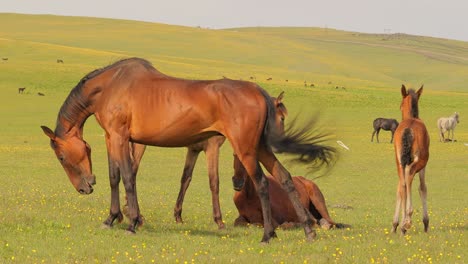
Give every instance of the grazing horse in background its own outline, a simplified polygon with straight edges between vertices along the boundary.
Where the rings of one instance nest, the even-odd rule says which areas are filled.
[[[378,140],[379,133],[381,129],[388,131],[391,131],[392,135],[390,143],[394,142],[393,141],[395,131],[399,124],[397,120],[393,119],[381,118],[376,118],[373,122],[373,126],[374,130],[372,134],[371,141],[372,142],[373,142],[374,134],[376,134],[376,138],[378,143],[379,143],[379,138]]]
[[[439,130],[440,142],[445,142],[446,140],[444,136],[444,132],[448,132],[448,134],[447,139],[451,141],[452,142],[454,142],[454,131],[456,126],[459,122],[459,115],[456,111],[454,114],[449,117],[445,117],[439,118],[437,122],[437,126]],[[450,139],[450,132],[451,132],[452,136]]]
[[[21,88],[18,88],[18,93],[22,94],[23,92],[24,94],[24,90],[27,88],[23,87],[19,87]]]
[[[253,183],[239,160],[235,155],[234,162],[234,171],[233,182],[236,183],[240,181],[244,184],[234,184],[236,192],[233,199],[239,214],[238,218],[234,222],[234,226],[241,226],[249,224],[258,224],[262,225],[263,219],[260,200]],[[315,183],[301,176],[292,177],[294,185],[299,194],[300,201],[305,208],[307,208],[320,226],[325,229],[329,229],[333,227],[340,228],[351,227],[347,225],[334,222],[329,215],[323,194]],[[269,187],[273,227],[279,226],[284,227],[296,226],[300,222],[292,204],[288,198],[287,192],[281,188],[281,184],[271,176],[267,176]]]
[[[215,80],[189,80],[172,77],[159,72],[148,61],[138,58],[123,59],[103,68],[95,70],[84,76],[70,93],[59,111],[55,131],[45,126],[40,127],[50,140],[51,146],[74,187],[80,194],[91,194],[96,177],[92,174],[91,148],[83,139],[83,126],[88,117],[94,114],[99,125],[104,129],[108,156],[111,197],[110,213],[104,224],[110,228],[116,219],[120,221],[124,218],[120,209],[119,182],[122,177],[127,199],[130,224],[126,231],[133,233],[142,221],[136,191],[136,174],[138,166],[134,155],[141,155],[142,145],[148,145],[166,147],[182,147],[191,145],[217,135],[225,136],[256,186],[260,197],[264,219],[264,231],[262,242],[267,242],[276,236],[271,220],[271,213],[268,183],[259,162],[276,178],[280,181],[287,193],[302,224],[307,239],[313,239],[316,234],[312,227],[313,221],[309,212],[302,206],[290,175],[271,150],[298,155],[297,161],[308,164],[316,168],[331,164],[335,157],[336,149],[322,144],[325,135],[311,134],[315,119],[304,124],[302,128],[291,130],[281,134],[275,123],[275,108],[271,99],[267,92],[254,83],[227,79]]]
[[[61,59],[57,59],[57,63],[63,63],[65,62]]]
[[[424,231],[427,232],[429,224],[429,220],[427,208],[427,189],[425,181],[425,173],[426,167],[429,157],[429,147],[430,141],[428,132],[425,125],[419,116],[418,102],[423,90],[423,85],[416,93],[413,89],[407,90],[402,84],[401,93],[403,98],[400,108],[402,112],[402,120],[395,133],[395,140],[394,144],[399,181],[397,191],[397,196],[396,207],[393,222],[392,232],[396,232],[399,222],[400,207],[402,206],[401,231],[403,235],[411,226],[411,218],[413,211],[411,195],[411,190],[412,182],[416,173],[419,173],[420,184],[419,189],[419,193],[422,200]]]

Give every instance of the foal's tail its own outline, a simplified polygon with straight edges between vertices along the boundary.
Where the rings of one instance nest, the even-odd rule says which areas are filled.
[[[326,142],[329,135],[321,133],[315,129],[316,120],[316,116],[306,122],[306,124],[302,127],[297,127],[297,119],[293,120],[283,134],[280,132],[276,125],[275,118],[275,108],[268,94],[262,89],[261,89],[267,105],[267,119],[265,124],[263,138],[267,146],[272,147],[277,153],[287,153],[300,155],[292,160],[302,163],[309,164],[312,169],[319,169],[325,165],[328,166],[334,162],[336,158],[336,149],[333,147],[325,145]]]
[[[400,162],[403,168],[405,168],[411,164],[412,164],[413,160],[412,153],[412,148],[413,140],[414,140],[412,132],[410,128],[405,128],[402,138],[402,145]]]

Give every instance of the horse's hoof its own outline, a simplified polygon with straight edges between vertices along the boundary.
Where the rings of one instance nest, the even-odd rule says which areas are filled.
[[[306,235],[306,240],[309,242],[313,242],[317,236],[316,232],[314,231],[316,230],[313,230],[307,234]]]
[[[101,225],[101,229],[110,229],[113,227],[104,223]]]
[[[327,230],[331,229],[332,225],[332,224],[329,223],[326,219],[322,218],[321,220],[320,218],[319,224],[322,229]]]
[[[405,230],[409,230],[410,229],[412,225],[411,221],[406,221],[404,225],[403,226]]]

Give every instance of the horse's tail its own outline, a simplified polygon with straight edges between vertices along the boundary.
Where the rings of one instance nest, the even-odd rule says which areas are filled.
[[[267,116],[264,128],[263,139],[266,145],[273,148],[275,152],[284,153],[296,154],[299,156],[292,160],[302,163],[309,164],[311,168],[319,169],[324,165],[328,166],[333,163],[336,157],[336,148],[324,144],[327,139],[328,135],[319,133],[314,127],[316,123],[316,117],[309,120],[303,127],[299,128],[295,127],[297,119],[292,121],[283,134],[276,125],[275,116],[275,108],[273,103],[266,91],[260,89],[265,97],[265,101],[267,105]]]
[[[410,128],[405,128],[402,138],[402,145],[400,162],[403,168],[404,168],[409,165],[413,162],[412,152],[412,148],[413,140],[414,140],[412,132]]]

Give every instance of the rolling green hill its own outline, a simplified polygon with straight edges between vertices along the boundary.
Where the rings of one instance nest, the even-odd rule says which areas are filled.
[[[387,35],[372,35],[318,28],[248,28],[215,30],[122,20],[36,15],[0,14],[0,23],[7,26],[0,31],[0,56],[10,58],[10,63],[34,62],[45,65],[44,71],[56,71],[56,58],[63,58],[66,64],[75,68],[67,74],[82,70],[78,75],[82,75],[91,68],[100,67],[120,58],[131,56],[140,56],[150,59],[157,68],[167,73],[191,78],[218,78],[225,76],[236,79],[248,79],[251,75],[261,82],[271,76],[274,82],[284,84],[286,79],[296,85],[302,85],[306,81],[319,87],[340,86],[359,88],[389,88],[405,83],[417,86],[423,83],[432,90],[453,91],[465,91],[468,78],[468,42],[457,41],[399,34]]]

